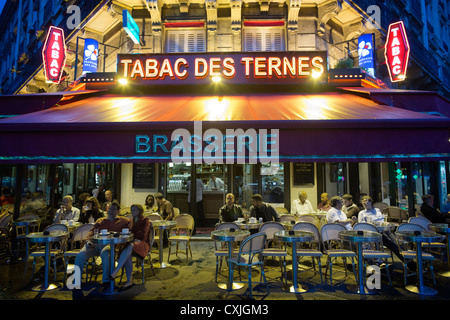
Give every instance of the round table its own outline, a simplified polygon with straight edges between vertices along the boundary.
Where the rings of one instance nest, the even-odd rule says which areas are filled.
[[[292,228],[295,224],[295,223],[293,224],[292,222],[288,221],[282,221],[284,222],[280,222],[286,230],[291,230]]]
[[[211,237],[218,241],[228,241],[228,255],[229,259],[232,257],[233,250],[232,245],[234,241],[242,241],[250,235],[250,232],[246,230],[240,230],[225,229],[221,230],[216,230],[211,232]],[[229,267],[228,274],[229,272],[229,278],[227,283],[218,283],[219,288],[224,289],[228,291],[236,290],[242,288],[244,284],[233,283],[232,274],[232,266],[229,260]]]
[[[263,224],[259,222],[252,223],[248,222],[244,223],[236,221],[235,220],[236,224],[240,227],[240,229],[246,230],[259,229],[259,227]]]
[[[29,233],[29,226],[36,223],[40,222],[40,219],[36,218],[24,219],[20,219],[19,217],[19,219],[13,222],[15,226],[25,226],[25,229],[26,237]],[[28,260],[29,252],[29,248],[28,241],[26,241],[26,256],[25,260]]]
[[[374,224],[380,233],[381,232],[393,232],[397,227],[399,225],[391,222],[386,222],[382,221],[384,222],[379,222]]]
[[[100,233],[93,236],[92,241],[97,244],[110,245],[110,273],[111,275],[115,268],[115,245],[117,244],[133,242],[135,236],[131,233],[126,234],[118,233],[111,233],[111,232],[104,235]],[[110,287],[108,291],[104,291],[103,294],[112,294],[116,293],[114,286],[115,286],[115,281],[110,281]]]
[[[292,293],[303,293],[308,291],[308,288],[298,284],[297,274],[298,276],[297,256],[296,247],[297,249],[296,243],[305,242],[311,241],[314,237],[314,234],[310,232],[300,231],[293,231],[281,230],[283,231],[278,231],[274,233],[274,237],[277,241],[286,242],[292,242],[292,253],[293,275],[293,286],[288,286],[286,285],[283,289]]]
[[[341,240],[357,243],[358,269],[358,284],[357,288],[350,287],[350,289],[360,294],[371,294],[375,293],[375,290],[367,288],[364,283],[364,273],[363,275],[364,267],[363,269],[364,264],[362,255],[363,253],[362,247],[362,243],[367,242],[374,242],[381,241],[382,235],[379,233],[370,231],[354,230],[348,230],[344,231],[340,231],[338,235]]]
[[[163,237],[164,237],[163,233],[165,229],[170,229],[176,226],[176,222],[175,221],[167,220],[154,220],[156,221],[152,221],[153,226],[158,227],[159,229],[159,263],[154,264],[154,268],[164,268],[169,267],[172,265],[171,264],[163,262]]]
[[[44,284],[38,285],[32,288],[31,290],[41,292],[55,289],[59,286],[56,284],[49,284],[48,275],[49,277],[50,251],[50,245],[52,242],[59,241],[64,237],[68,237],[69,233],[64,231],[58,231],[49,231],[48,234],[43,232],[31,233],[26,236],[27,240],[33,243],[45,243],[45,257],[44,255],[45,263],[45,267]]]
[[[447,258],[447,261],[448,271],[441,274],[440,275],[444,277],[450,277],[450,237],[449,239],[450,229],[448,225],[449,224],[441,224],[435,223],[437,224],[430,224],[428,228],[437,233],[444,234],[446,235]]]
[[[403,240],[413,242],[415,243],[416,251],[418,282],[418,286],[410,285],[406,286],[406,289],[411,292],[424,295],[433,295],[437,294],[437,290],[423,285],[423,280],[422,247],[422,243],[429,243],[441,240],[442,236],[433,232],[427,231],[422,231],[418,232],[412,231],[396,231],[396,236]]]

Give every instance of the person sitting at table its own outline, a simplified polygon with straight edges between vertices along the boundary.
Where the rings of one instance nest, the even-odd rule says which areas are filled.
[[[307,201],[307,193],[304,191],[299,191],[298,193],[298,197],[299,199],[294,200],[292,204],[291,213],[297,215],[307,214],[311,214],[315,212],[314,211],[312,205],[308,199]]]
[[[322,193],[321,196],[321,202],[318,203],[317,209],[318,211],[322,211],[327,212],[331,207],[329,198],[328,193]]]
[[[359,207],[353,202],[353,198],[351,194],[344,194],[342,198],[343,200],[343,204],[342,211],[346,214],[348,218],[352,218],[353,216],[358,217],[358,214],[360,211]]]
[[[74,222],[78,222],[80,217],[80,210],[77,208],[73,206],[73,200],[72,196],[68,195],[66,195],[63,199],[63,204],[60,209],[58,209],[56,213],[54,218],[53,223],[59,223],[63,220],[73,220]]]
[[[95,256],[100,256],[102,261],[102,267],[103,273],[102,280],[104,289],[109,288],[111,279],[110,276],[110,245],[97,244],[92,241],[94,234],[94,230],[101,230],[105,229],[111,232],[120,232],[125,228],[131,229],[131,220],[127,218],[118,215],[120,210],[120,206],[118,202],[114,201],[110,206],[106,217],[98,219],[87,235],[87,240],[85,245],[78,254],[75,259],[75,266],[77,266],[82,274],[86,261]]]
[[[150,249],[149,238],[149,232],[152,224],[150,220],[143,215],[145,209],[139,204],[133,204],[130,208],[132,216],[132,224],[130,232],[134,235],[134,242],[127,244],[121,248],[117,266],[111,274],[111,281],[115,281],[113,280],[124,266],[127,279],[127,282],[122,286],[121,290],[129,289],[132,285],[132,274],[133,268],[132,257],[132,253],[139,255],[141,259],[144,259],[147,255]]]
[[[447,219],[450,219],[450,214],[446,213],[441,213],[438,208],[434,208],[434,196],[429,194],[426,194],[422,196],[422,198],[423,202],[421,206],[421,212],[425,217],[426,218],[433,223],[447,223]]]
[[[229,192],[226,196],[226,204],[219,209],[219,223],[228,222],[232,222],[244,217],[242,210],[242,208],[234,203],[235,202],[235,198],[233,194]]]
[[[113,199],[113,195],[112,190],[106,190],[104,196],[105,194],[105,200],[103,203],[101,207],[101,210],[104,212],[108,212],[109,206],[113,203],[111,202],[116,201],[118,200]]]
[[[213,174],[207,184],[208,189],[211,190],[223,190],[224,186],[224,184],[223,180],[217,177]]]
[[[96,198],[91,196],[86,199],[86,204],[83,208],[80,214],[80,217],[79,222],[83,223],[84,224],[91,223],[95,223],[96,221],[104,216],[100,209],[100,205],[97,199]]]
[[[364,196],[361,198],[361,202],[365,210],[360,211],[358,215],[358,222],[370,223],[373,224],[379,222],[384,222],[384,216],[378,208],[373,207],[373,199],[369,196]],[[404,260],[401,254],[397,244],[396,236],[392,232],[388,231],[381,232],[383,241],[383,245],[389,249],[402,261]],[[414,270],[415,265],[414,262],[408,263],[408,268]]]
[[[171,220],[175,217],[174,208],[172,204],[168,200],[164,199],[163,195],[160,193],[156,193],[155,196],[156,201],[158,205],[159,211],[160,216],[165,220]],[[163,245],[166,246],[168,245],[168,230],[164,230],[163,235]]]
[[[349,230],[352,230],[352,226],[357,220],[357,218],[355,217],[349,219],[346,215],[346,214],[341,211],[343,204],[343,200],[340,196],[336,196],[331,198],[330,203],[331,208],[328,211],[326,216],[327,222],[328,223],[336,223],[340,224],[344,226]]]
[[[250,217],[256,217],[256,219],[262,218],[264,222],[271,221],[275,220],[276,222],[280,222],[280,217],[276,211],[272,206],[268,204],[263,202],[262,196],[258,194],[256,194],[252,196],[252,205],[250,208]]]
[[[150,194],[146,197],[145,202],[145,210],[151,212],[156,212],[157,208],[154,195],[152,194]]]

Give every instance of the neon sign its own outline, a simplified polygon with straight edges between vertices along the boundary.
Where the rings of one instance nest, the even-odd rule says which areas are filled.
[[[66,58],[66,48],[63,29],[51,26],[47,35],[46,41],[44,45],[42,53],[44,65],[44,73],[46,78],[46,82],[59,84],[60,82]]]
[[[126,10],[124,8],[123,13],[123,27],[126,32],[130,37],[135,44],[139,44],[140,43],[139,36],[139,27],[132,17],[130,13]]]
[[[227,83],[235,83],[239,84],[248,83],[295,83],[304,82],[312,78],[326,79],[327,53],[320,51],[316,52],[299,52],[267,53],[263,52],[253,53],[216,53],[212,54],[186,53],[181,56],[177,55],[118,54],[118,68],[117,73],[119,78],[125,78],[131,82],[158,84],[201,83],[216,78],[226,79]]]
[[[385,56],[391,80],[393,82],[403,81],[406,77],[406,73],[407,69],[410,51],[410,47],[408,41],[404,25],[402,21],[391,24],[389,27],[385,48]]]

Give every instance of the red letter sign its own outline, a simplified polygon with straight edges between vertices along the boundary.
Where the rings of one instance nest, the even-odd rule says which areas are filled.
[[[391,24],[389,28],[385,48],[385,56],[390,76],[392,82],[396,82],[404,80],[406,77],[406,73],[409,57],[410,52],[410,48],[406,34],[403,22],[401,21]]]
[[[57,27],[51,26],[49,30],[45,44],[42,51],[44,66],[44,72],[47,82],[56,83],[60,82],[62,73],[66,58],[66,49],[64,35],[63,30]]]

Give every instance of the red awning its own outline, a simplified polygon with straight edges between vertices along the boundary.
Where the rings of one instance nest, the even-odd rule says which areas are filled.
[[[379,104],[367,98],[348,93],[329,92],[318,94],[252,94],[216,96],[180,95],[127,96],[112,94],[105,94],[71,102],[60,102],[58,106],[42,111],[0,120],[0,143],[9,148],[3,148],[0,162],[127,162],[170,161],[170,153],[136,154],[135,136],[146,135],[170,140],[173,130],[183,128],[193,132],[194,124],[200,122],[204,131],[208,129],[218,129],[224,132],[228,129],[279,130],[280,146],[280,161],[372,161],[448,159],[450,152],[449,138],[450,118],[442,117]]]

